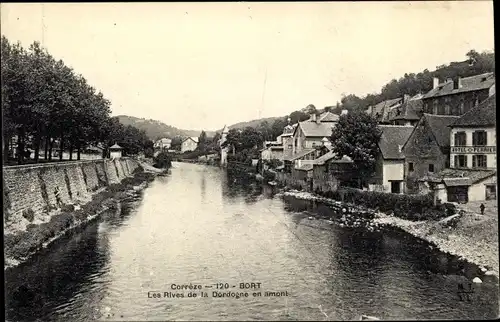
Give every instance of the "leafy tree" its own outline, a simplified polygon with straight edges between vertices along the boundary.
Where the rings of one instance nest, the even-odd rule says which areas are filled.
[[[360,111],[356,111],[340,116],[337,126],[332,130],[331,140],[334,153],[339,157],[347,155],[354,161],[354,165],[361,178],[367,178],[373,174],[375,165],[375,161],[379,151],[378,145],[382,132],[378,126],[377,121],[369,115]]]
[[[154,156],[153,162],[154,162],[153,166],[157,168],[170,168],[171,166],[171,156],[166,152],[160,152],[155,158]]]
[[[310,117],[310,115],[304,112],[300,111],[295,111],[290,114],[291,124],[294,124],[303,121],[308,120]]]

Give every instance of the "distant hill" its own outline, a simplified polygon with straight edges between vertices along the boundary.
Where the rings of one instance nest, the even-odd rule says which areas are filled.
[[[180,136],[185,137],[189,136],[198,137],[202,131],[187,130],[179,129],[156,120],[140,118],[124,115],[116,116],[120,122],[125,125],[131,125],[141,130],[145,131],[147,136],[152,140],[165,137],[168,138],[172,138],[176,136]],[[208,137],[213,137],[216,133],[212,131],[205,131]]]
[[[284,117],[285,116],[281,117],[272,117],[257,119],[249,121],[241,122],[228,126],[230,130],[231,129],[242,129],[246,127],[256,127],[261,123],[265,121],[272,125],[272,123],[276,120]]]

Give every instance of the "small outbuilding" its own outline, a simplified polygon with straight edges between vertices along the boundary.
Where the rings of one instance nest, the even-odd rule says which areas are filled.
[[[122,157],[122,152],[123,148],[116,143],[114,145],[109,148],[110,154],[110,158],[113,159]]]

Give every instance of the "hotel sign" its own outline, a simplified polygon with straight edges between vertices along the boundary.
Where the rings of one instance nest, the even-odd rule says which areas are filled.
[[[454,154],[491,154],[496,153],[496,146],[472,146],[470,147],[451,147],[451,153]]]

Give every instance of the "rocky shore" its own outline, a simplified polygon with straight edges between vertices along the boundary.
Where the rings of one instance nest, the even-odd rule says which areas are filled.
[[[489,211],[482,216],[475,213],[468,207],[462,207],[460,213],[438,221],[433,220],[413,221],[403,219],[360,206],[344,203],[305,192],[292,190],[281,193],[282,196],[287,196],[299,199],[319,202],[329,206],[335,211],[342,214],[340,218],[328,220],[332,223],[337,220],[337,225],[351,227],[364,227],[370,231],[376,231],[386,227],[393,227],[404,231],[433,245],[442,252],[456,256],[465,261],[478,266],[483,275],[495,275],[498,279],[499,273],[498,244],[498,215],[496,203],[492,202],[486,206]]]
[[[127,201],[132,201],[140,198],[141,192],[156,175],[163,173],[162,169],[161,171],[148,171],[137,171],[133,177],[126,178],[120,183],[109,186],[104,190],[94,195],[91,201],[83,205],[65,205],[59,213],[52,215],[48,221],[40,224],[29,225],[26,230],[15,234],[4,234],[4,258],[5,259],[4,270],[17,266],[27,261],[36,254],[63,236],[71,233],[83,227],[107,211],[119,211],[122,202]]]

